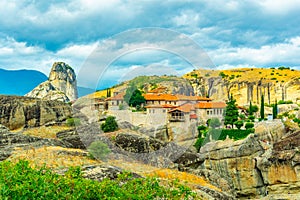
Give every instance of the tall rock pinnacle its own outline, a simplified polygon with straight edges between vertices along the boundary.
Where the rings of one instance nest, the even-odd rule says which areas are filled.
[[[51,70],[49,76],[48,80],[42,83],[32,90],[32,91],[25,95],[29,97],[40,98],[48,100],[58,100],[66,102],[72,101],[78,98],[76,76],[74,70],[67,64],[63,62],[55,62],[53,65]]]

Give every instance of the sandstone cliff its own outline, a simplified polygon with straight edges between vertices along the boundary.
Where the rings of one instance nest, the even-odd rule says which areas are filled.
[[[205,69],[195,70],[183,76],[190,81],[196,94],[202,96],[209,96],[216,100],[227,100],[229,95],[232,94],[239,105],[244,105],[249,104],[250,101],[255,104],[259,104],[262,93],[265,97],[265,103],[271,104],[275,102],[275,100],[291,100],[296,103],[300,98],[300,71],[288,69],[289,68],[279,69],[242,68],[244,69],[220,70],[203,70]]]
[[[67,117],[71,116],[71,106],[65,103],[57,101],[43,100],[28,97],[14,96],[6,96],[0,95],[0,123],[12,130],[20,128],[29,127],[35,127],[51,123],[60,123],[66,120]]]
[[[260,131],[258,133],[249,135],[246,139],[237,141],[229,140],[212,142],[207,144],[201,148],[200,153],[205,159],[200,169],[193,172],[200,175],[205,171],[210,171],[206,174],[217,173],[218,179],[212,180],[220,187],[224,189],[231,188],[236,197],[240,199],[257,198],[265,197],[266,199],[283,196],[288,199],[292,199],[300,194],[300,178],[299,173],[300,159],[299,149],[300,145],[299,132],[291,134],[287,133],[282,129],[283,125],[278,120],[268,125],[261,124],[257,127]],[[263,131],[262,126],[268,126]],[[212,177],[207,176],[208,180]]]
[[[66,102],[73,101],[77,99],[78,97],[76,76],[74,71],[68,64],[61,62],[55,62],[52,67],[48,80],[42,83],[32,90],[32,91],[25,95],[25,96],[37,98],[41,98],[47,100],[58,100]]]

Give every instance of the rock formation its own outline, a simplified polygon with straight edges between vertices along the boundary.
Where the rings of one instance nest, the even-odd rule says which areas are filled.
[[[200,149],[200,154],[205,157],[201,167],[194,171],[195,174],[200,175],[206,174],[207,178],[213,182],[225,191],[229,188],[233,189],[232,193],[235,193],[236,198],[243,199],[269,197],[279,197],[283,195],[289,199],[300,194],[300,180],[299,176],[300,156],[299,151],[300,143],[299,132],[289,134],[284,132],[280,133],[274,129],[279,129],[283,125],[278,124],[276,125],[268,125],[275,128],[269,131],[260,129],[260,133],[250,135],[244,140],[235,141],[229,140],[212,142],[207,144]],[[218,175],[211,176],[214,172]],[[216,179],[212,177],[220,177]]]
[[[195,94],[202,96],[208,96],[216,100],[227,100],[231,93],[239,105],[248,105],[251,100],[253,104],[260,104],[260,99],[261,95],[265,95],[265,103],[270,104],[280,100],[286,101],[290,100],[296,103],[300,98],[300,79],[299,81],[300,71],[286,68],[284,69],[275,69],[243,68],[244,69],[221,70],[205,70],[203,69],[195,70],[185,75],[184,78],[188,79],[193,86]]]
[[[22,128],[31,127],[35,127],[48,124],[59,123],[64,122],[67,118],[71,116],[71,106],[65,103],[57,101],[43,100],[28,97],[14,96],[6,96],[0,95],[0,123],[6,126],[12,130]]]
[[[77,99],[78,98],[77,89],[77,85],[76,76],[74,71],[68,64],[61,62],[55,62],[52,67],[48,80],[42,83],[32,90],[32,91],[25,95],[25,96],[37,98],[41,98],[47,100],[58,100],[66,102],[73,101]]]

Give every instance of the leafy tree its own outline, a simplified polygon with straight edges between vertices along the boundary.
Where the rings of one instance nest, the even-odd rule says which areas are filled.
[[[209,126],[213,128],[217,128],[217,127],[221,126],[221,122],[220,122],[219,118],[212,118],[209,123]]]
[[[241,120],[237,120],[239,121],[234,122],[234,124],[238,129],[242,129],[241,128],[244,124],[245,123]]]
[[[103,124],[101,124],[101,129],[105,132],[112,132],[118,129],[118,125],[115,119],[116,118],[112,116],[108,116]]]
[[[264,117],[264,95],[261,95],[261,106],[260,113],[260,117],[263,121]]]
[[[126,90],[126,94],[124,95],[124,99],[128,105],[135,107],[138,106],[142,106],[140,105],[146,102],[146,101],[142,94],[142,92],[135,87],[137,86],[132,85]]]
[[[273,106],[273,119],[276,119],[277,118],[278,112],[277,100],[276,100],[274,105]]]
[[[234,99],[233,98],[231,94],[230,100],[225,104],[227,104],[225,112],[225,119],[224,124],[227,125],[229,124],[230,125],[233,127],[235,121],[236,122],[238,119],[238,115],[239,115],[237,106],[236,105],[236,100]]]

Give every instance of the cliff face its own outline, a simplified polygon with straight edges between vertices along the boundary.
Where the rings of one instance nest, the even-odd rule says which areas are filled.
[[[185,75],[184,77],[190,81],[196,94],[202,96],[208,95],[210,97],[217,100],[226,100],[231,93],[239,105],[244,105],[249,104],[250,101],[255,104],[259,104],[262,93],[265,97],[265,103],[271,104],[275,102],[275,100],[291,100],[296,103],[300,96],[300,71],[287,69],[258,69],[260,68],[252,69],[248,68],[246,69],[222,70],[196,70]]]
[[[77,85],[75,72],[74,71],[69,65],[62,62],[55,62],[52,67],[48,80],[42,83],[32,90],[32,91],[25,95],[25,96],[37,98],[41,98],[47,100],[57,100],[67,102],[75,100],[78,98]]]
[[[25,127],[35,127],[47,124],[48,123],[56,123],[63,122],[67,117],[71,116],[71,107],[67,104],[62,102],[56,101],[49,101],[36,99],[27,97],[11,96],[6,96],[0,95],[0,123],[12,130]]]
[[[204,156],[205,160],[202,165],[202,169],[210,170],[215,172],[222,178],[228,182],[226,184],[233,188],[237,198],[246,198],[277,197],[284,195],[289,197],[288,199],[300,194],[300,167],[300,154],[298,150],[300,146],[300,137],[299,132],[286,136],[283,128],[279,134],[278,128],[283,127],[278,121],[269,124],[270,130],[266,130],[252,136],[252,134],[243,140],[235,141],[230,140],[211,142],[200,149],[200,154]]]

